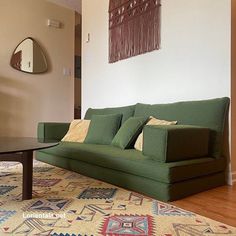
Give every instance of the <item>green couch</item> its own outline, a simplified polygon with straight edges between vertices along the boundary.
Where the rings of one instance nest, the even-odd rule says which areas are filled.
[[[126,188],[165,201],[172,201],[212,188],[225,184],[225,172],[227,160],[223,153],[223,139],[227,121],[229,102],[229,98],[224,97],[210,100],[180,102],[168,104],[158,104],[154,105],[142,104],[138,104],[131,106],[116,108],[94,109],[88,109],[85,115],[85,119],[90,119],[93,114],[111,114],[116,113],[123,114],[122,124],[130,117],[135,116],[140,116],[149,117],[151,115],[160,119],[171,120],[177,120],[179,124],[171,126],[144,126],[144,135],[143,152],[132,149],[123,150],[114,146],[108,145],[83,144],[72,142],[62,142],[57,146],[49,149],[41,150],[36,153],[36,158],[41,161],[70,170]],[[38,123],[38,137],[42,139],[48,139],[61,140],[68,130],[69,123]]]

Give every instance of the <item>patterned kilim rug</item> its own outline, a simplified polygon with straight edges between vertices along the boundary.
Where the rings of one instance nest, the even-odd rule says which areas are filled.
[[[22,169],[21,164],[6,162],[0,162],[0,236],[5,235],[33,235],[44,236],[49,235],[72,236],[97,236],[101,235],[112,236],[150,236],[154,235],[167,236],[189,236],[236,235],[236,228],[231,227],[226,225],[178,208],[121,188],[62,169],[35,161],[34,164],[34,199],[26,201],[21,201],[21,193]]]

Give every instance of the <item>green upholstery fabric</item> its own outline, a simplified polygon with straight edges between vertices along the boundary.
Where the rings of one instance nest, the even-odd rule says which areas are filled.
[[[95,109],[88,109],[85,116],[86,119],[91,119],[93,115],[123,114],[122,123],[131,117],[146,117],[153,116],[159,119],[178,121],[178,128],[175,126],[174,130],[170,127],[164,129],[163,133],[157,134],[155,129],[147,127],[144,132],[144,139],[149,143],[144,145],[146,155],[133,149],[122,149],[109,145],[84,144],[68,142],[61,142],[58,146],[36,152],[36,158],[47,163],[72,170],[91,177],[95,178],[154,197],[160,200],[167,201],[175,200],[205,190],[225,184],[225,178],[224,174],[226,166],[226,160],[222,154],[222,145],[224,126],[228,112],[229,98],[220,98],[208,100],[155,105],[138,104],[133,106],[115,108]],[[40,123],[38,127],[38,137],[46,139],[61,140],[69,128],[69,124],[55,123]],[[200,139],[208,140],[205,132],[201,137],[197,131],[192,129],[186,133],[186,128],[182,130],[181,125],[192,125],[210,129],[208,155],[203,157],[206,149],[206,141]],[[165,163],[153,160],[152,153],[156,154],[161,151],[163,160],[172,162]],[[162,145],[162,151],[157,150],[157,144]],[[178,147],[184,144],[188,144],[182,150]],[[156,136],[160,136],[161,143]],[[195,141],[196,146],[192,145]],[[189,140],[193,138],[198,140]],[[188,159],[194,157],[196,159]],[[183,158],[187,160],[179,160]],[[150,144],[153,142],[154,146]]]
[[[224,172],[218,172],[214,174],[205,175],[198,178],[191,178],[187,180],[172,184],[169,184],[161,182],[135,175],[100,166],[95,165],[81,161],[48,154],[44,153],[40,151],[36,153],[36,159],[62,168],[65,168],[79,173],[85,175],[123,187],[143,194],[148,195],[162,201],[173,201],[190,195],[195,193],[226,184],[225,183],[225,179]]]
[[[194,125],[209,128],[210,130],[210,136],[209,147],[210,155],[217,158],[221,156],[223,136],[224,127],[227,111],[228,113],[229,102],[229,98],[225,98],[209,99],[211,100],[193,101],[181,102],[169,104],[158,104],[154,105],[142,104],[137,104],[135,110],[134,116],[144,116],[148,117],[152,115],[153,116],[159,119],[170,120],[177,120],[179,125]]]
[[[117,133],[112,141],[112,145],[115,146],[119,147],[122,149],[133,147],[134,143],[138,136],[141,132],[143,127],[148,119],[141,117],[131,117],[127,120],[126,120]]]
[[[226,164],[223,158],[217,159],[208,157],[204,158],[182,161],[167,163],[161,163],[153,160],[149,157],[143,155],[142,152],[131,149],[122,150],[122,149],[108,145],[102,145],[84,144],[69,142],[61,142],[58,146],[40,151],[42,153],[63,157],[92,164],[96,166],[100,166],[127,173],[148,178],[165,183],[174,183],[188,179],[222,171],[225,169]]]
[[[129,118],[133,116],[134,115],[135,105],[130,105],[132,106],[127,106],[121,107],[111,108],[95,109],[89,108],[86,113],[84,119],[86,119],[90,120],[93,114],[94,115],[99,115],[116,114],[122,114],[122,124]]]
[[[59,141],[64,137],[67,132],[69,128],[70,123],[61,123],[43,122],[45,123],[42,122],[38,123],[37,132],[37,134],[39,139],[48,140],[52,140]]]
[[[122,115],[120,114],[111,114],[107,115],[94,115],[92,116],[90,124],[87,135],[85,139],[84,143],[101,144],[111,144],[111,143],[119,128],[121,123]]]
[[[145,126],[144,131],[144,142],[143,153],[144,155],[152,157],[154,160],[162,162],[171,162],[204,157],[208,155],[209,129],[195,126],[185,125],[168,125],[166,126]]]

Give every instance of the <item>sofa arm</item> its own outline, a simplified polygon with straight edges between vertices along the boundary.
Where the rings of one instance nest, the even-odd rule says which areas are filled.
[[[59,123],[45,122],[42,122],[38,123],[37,133],[37,137],[42,140],[49,140],[54,141],[52,140],[59,141],[64,137],[67,132],[69,128],[70,123]]]
[[[144,137],[143,154],[150,157],[155,160],[161,162],[171,162],[203,157],[208,155],[209,129],[196,126],[184,125],[170,125],[166,126],[145,126],[144,131]]]

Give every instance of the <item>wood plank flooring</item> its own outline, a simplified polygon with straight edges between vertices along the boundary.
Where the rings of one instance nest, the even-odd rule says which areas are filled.
[[[171,204],[179,207],[207,217],[226,224],[236,227],[236,185],[232,186],[224,186],[220,187],[204,192],[182,199],[177,201],[171,202]]]

